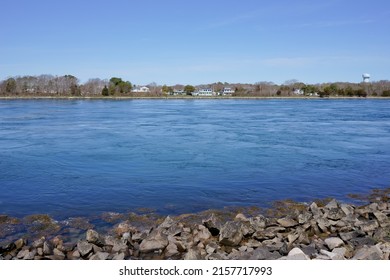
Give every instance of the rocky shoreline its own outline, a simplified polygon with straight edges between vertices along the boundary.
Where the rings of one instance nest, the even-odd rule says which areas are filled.
[[[210,213],[206,216],[189,219],[188,215],[173,217],[168,216],[163,220],[148,227],[138,226],[129,219],[116,224],[109,233],[100,233],[91,228],[85,229],[82,237],[76,242],[70,242],[59,236],[49,238],[44,236],[31,240],[21,238],[0,247],[0,260],[66,260],[97,260],[152,259],[218,260],[308,260],[312,259],[323,260],[390,260],[390,206],[388,195],[363,206],[356,206],[332,200],[323,205],[314,202],[309,205],[296,203],[284,203],[277,214],[248,216],[247,214],[239,213],[229,219],[216,213]],[[0,224],[10,218],[2,214]]]

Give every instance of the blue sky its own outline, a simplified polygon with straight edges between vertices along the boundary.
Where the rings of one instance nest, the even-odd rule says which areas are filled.
[[[307,83],[332,82],[341,81],[360,82],[362,73],[370,73],[373,80],[390,79],[390,0],[363,1],[359,0],[279,0],[272,1],[250,0],[231,1],[213,0],[182,1],[174,0],[157,1],[151,0],[111,0],[79,1],[14,0],[1,2],[0,31],[0,80],[11,76],[49,74],[57,75],[72,74],[84,82],[89,78],[107,78],[117,76],[137,84],[146,84],[153,82],[160,84],[196,84],[218,82],[232,82],[253,83],[261,81],[270,81],[280,84],[289,79],[295,79]]]

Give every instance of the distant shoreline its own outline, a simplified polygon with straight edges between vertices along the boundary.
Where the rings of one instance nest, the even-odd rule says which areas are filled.
[[[36,100],[55,99],[62,100],[60,99],[79,100],[115,100],[148,99],[165,100],[169,99],[174,100],[227,100],[231,99],[238,100],[242,99],[247,100],[257,100],[264,99],[262,100],[276,99],[280,100],[287,99],[303,99],[318,100],[335,99],[362,100],[366,99],[375,100],[390,99],[390,97],[380,97],[376,96],[362,97],[353,97],[337,96],[323,97],[325,98],[310,96],[285,96],[281,97],[275,96],[206,96],[202,97],[196,96],[110,96],[106,97],[102,96],[0,96],[0,100],[30,100],[28,99]]]

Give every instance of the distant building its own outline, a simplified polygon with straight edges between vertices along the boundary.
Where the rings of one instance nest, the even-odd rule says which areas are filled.
[[[294,89],[293,93],[296,95],[303,95],[304,93],[305,92],[301,89]]]
[[[364,84],[365,83],[369,83],[370,81],[370,77],[371,79],[370,74],[366,73],[365,72],[362,76]]]
[[[229,87],[224,87],[220,93],[222,95],[230,95],[235,93],[235,90]]]
[[[138,87],[132,90],[132,92],[145,93],[150,92],[150,89],[149,88],[145,86],[140,86],[142,87]]]
[[[171,93],[171,95],[186,95],[186,92],[182,89],[174,89]]]
[[[217,94],[210,88],[205,88],[207,89],[201,89],[197,91],[192,93],[192,95],[197,96],[213,96]]]

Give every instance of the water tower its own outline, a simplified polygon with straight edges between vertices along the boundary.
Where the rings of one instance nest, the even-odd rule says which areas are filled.
[[[364,73],[365,74],[362,74],[364,84],[365,83],[369,83],[370,81],[370,74]]]

